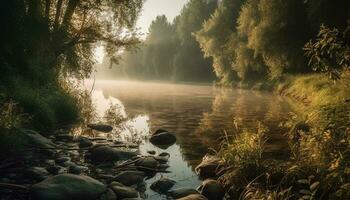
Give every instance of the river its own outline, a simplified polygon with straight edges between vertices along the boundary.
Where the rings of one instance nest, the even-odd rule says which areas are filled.
[[[164,175],[177,181],[176,187],[196,187],[201,183],[194,172],[194,168],[205,154],[213,151],[210,149],[218,150],[222,141],[244,130],[255,132],[259,123],[264,124],[269,130],[268,140],[266,144],[265,155],[283,159],[287,145],[284,134],[285,130],[280,125],[292,110],[288,101],[284,98],[269,92],[260,92],[247,90],[218,88],[208,85],[160,83],[149,82],[97,80],[94,85],[92,94],[93,102],[97,109],[98,116],[102,117],[110,105],[116,105],[121,116],[127,118],[123,123],[122,128],[115,133],[121,135],[126,139],[140,138],[139,152],[146,155],[148,150],[154,150],[159,153],[164,151],[170,153],[169,169],[172,173]],[[176,134],[177,140],[176,144],[165,150],[155,147],[146,140],[147,136],[159,128],[167,130]],[[166,199],[147,189],[143,198],[150,199]],[[162,175],[158,175],[147,181],[148,186]],[[90,90],[93,83],[89,81],[85,85]]]

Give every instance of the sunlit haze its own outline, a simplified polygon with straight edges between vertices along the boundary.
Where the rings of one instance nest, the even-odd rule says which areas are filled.
[[[180,14],[181,10],[183,7],[188,1],[189,0],[146,0],[141,13],[137,22],[136,26],[139,30],[140,33],[142,33],[142,37],[146,36],[148,32],[148,29],[152,21],[159,15],[165,15],[168,19],[168,21],[172,22],[175,17]],[[99,47],[95,49],[95,58],[97,62],[98,63],[102,63],[103,58],[105,53],[103,47]]]

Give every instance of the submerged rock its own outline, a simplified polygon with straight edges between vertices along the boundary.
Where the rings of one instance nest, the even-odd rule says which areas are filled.
[[[217,176],[217,172],[220,168],[221,167],[220,160],[221,159],[215,156],[210,156],[206,155],[208,156],[203,157],[202,162],[195,168],[195,172],[202,178],[210,178],[215,177]]]
[[[224,189],[220,183],[215,180],[211,179],[206,179],[202,184],[199,189],[201,194],[208,198],[208,200],[222,200],[225,194],[225,193]]]
[[[93,200],[97,199],[100,195],[106,191],[106,186],[100,182],[90,177],[86,176],[80,176],[69,174],[63,174],[48,178],[41,182],[33,185],[30,189],[30,195],[32,199],[39,200],[65,200],[69,199],[80,200]]]
[[[101,147],[92,148],[90,157],[93,162],[109,162],[114,161],[127,160],[137,155],[136,153],[128,151],[119,150],[106,146],[99,146]]]
[[[113,127],[109,125],[103,124],[88,124],[87,126],[92,129],[98,131],[106,133],[111,132],[113,129]]]
[[[206,197],[200,194],[193,194],[189,195],[185,197],[180,198],[177,200],[208,200]]]
[[[146,176],[144,172],[138,171],[131,170],[127,171],[123,171],[116,175],[113,179],[113,180],[122,184],[126,186],[129,186],[141,183],[144,180],[145,176]]]
[[[178,189],[171,190],[166,194],[171,197],[176,199],[180,198],[185,197],[192,194],[198,194],[200,193],[196,190],[192,188],[176,188]]]
[[[136,198],[140,195],[138,195],[138,191],[133,188],[129,187],[117,182],[112,182],[110,185],[110,187],[115,193],[119,200],[120,199],[132,198]]]
[[[165,149],[172,145],[176,142],[176,138],[174,134],[161,129],[159,129],[151,136],[150,141],[152,144],[163,149]]]
[[[150,187],[151,189],[159,193],[163,193],[164,195],[169,190],[175,185],[176,181],[173,180],[168,178],[162,177],[160,179],[152,183]]]

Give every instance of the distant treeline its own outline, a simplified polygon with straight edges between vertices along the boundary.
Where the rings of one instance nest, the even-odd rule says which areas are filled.
[[[341,33],[347,34],[346,28],[349,22],[350,0],[219,0],[190,0],[173,22],[169,23],[165,16],[158,16],[152,23],[149,29],[149,33],[139,50],[126,52],[121,55],[122,61],[110,70],[104,70],[111,76],[120,76],[141,79],[161,79],[184,81],[210,81],[216,78],[219,84],[226,85],[239,82],[244,83],[251,83],[280,78],[285,74],[307,73],[313,70],[308,65],[308,60],[303,49],[307,42],[316,38],[322,24],[331,29],[335,28]],[[107,59],[100,67],[106,68],[109,63]],[[350,37],[344,35],[345,39]]]

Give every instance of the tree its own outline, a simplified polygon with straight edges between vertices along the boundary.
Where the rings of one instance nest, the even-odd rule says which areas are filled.
[[[341,72],[344,70],[350,69],[350,49],[349,45],[344,42],[345,40],[336,28],[331,29],[323,25],[322,25],[318,34],[316,41],[310,41],[306,44],[304,48],[306,56],[309,58],[309,66],[311,66],[314,71],[319,71],[327,74],[330,79],[335,81],[340,78]]]
[[[137,42],[136,35],[132,29],[139,12],[144,0],[99,0],[101,1],[89,0],[83,1],[79,0],[15,0],[3,2],[1,8],[1,27],[5,27],[1,38],[2,46],[0,51],[1,59],[9,67],[1,71],[11,73],[15,71],[27,79],[42,84],[53,82],[57,81],[60,76],[72,76],[80,79],[86,77],[90,74],[94,62],[92,54],[94,48],[98,45],[104,45],[109,55],[114,59],[114,53]],[[44,72],[47,76],[41,76]]]

